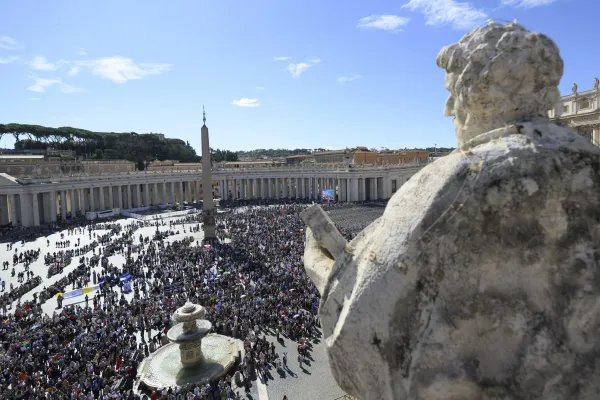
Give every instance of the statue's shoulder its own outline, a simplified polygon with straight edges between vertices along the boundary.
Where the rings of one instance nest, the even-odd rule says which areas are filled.
[[[600,148],[594,145],[584,137],[568,127],[557,125],[547,119],[542,119],[512,124],[480,134],[467,142],[454,151],[459,153],[482,152],[488,151],[495,146],[511,149],[531,149],[532,154],[538,154],[536,150],[551,150],[585,152],[600,154]]]
[[[595,146],[582,136],[568,127],[558,126],[548,121],[540,120],[509,125],[478,135],[448,155],[439,159],[423,168],[407,181],[390,200],[383,216],[383,220],[399,222],[406,226],[415,226],[422,222],[429,223],[448,210],[459,207],[469,199],[479,199],[483,202],[489,200],[489,196],[497,187],[524,186],[520,183],[536,182],[536,186],[544,191],[557,190],[571,191],[571,177],[584,170],[594,178],[600,180],[600,148]],[[517,197],[528,192],[515,190],[513,195]]]

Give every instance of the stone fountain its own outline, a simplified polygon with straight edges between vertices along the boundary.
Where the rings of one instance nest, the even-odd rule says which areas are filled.
[[[169,387],[184,386],[188,384],[203,384],[214,378],[219,378],[235,365],[236,358],[244,355],[243,344],[240,340],[221,335],[209,333],[212,327],[211,321],[205,320],[205,308],[187,301],[185,305],[175,311],[172,317],[174,324],[166,334],[171,343],[161,347],[142,362],[135,382],[151,390]]]
[[[186,367],[198,365],[202,360],[203,356],[201,346],[202,340],[209,332],[212,327],[211,323],[204,319],[205,313],[204,307],[187,302],[184,306],[176,310],[172,318],[176,325],[171,328],[167,334],[168,339],[173,343],[179,344],[180,356],[181,364]]]

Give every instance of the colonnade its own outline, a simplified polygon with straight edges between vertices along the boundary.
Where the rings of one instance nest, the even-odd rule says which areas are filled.
[[[243,177],[220,180],[220,199],[264,199],[271,198],[280,199],[284,198],[321,199],[326,190],[333,195],[333,200],[343,202],[349,202],[384,199],[389,199],[402,182],[398,182],[402,179],[394,179],[384,176],[347,177],[331,176],[321,177]]]
[[[43,184],[18,194],[0,194],[0,225],[5,225],[11,222],[15,225],[34,226],[55,222],[59,219],[65,220],[91,211],[128,210],[163,205],[173,205],[177,203],[200,201],[202,197],[202,185],[199,180],[188,181],[135,183],[131,184],[97,184],[87,187],[74,187],[61,189],[45,188]]]
[[[116,174],[107,179],[107,175],[87,176],[78,178],[60,177],[52,178],[52,182],[34,179],[18,180],[5,176],[0,176],[0,227],[9,224],[16,226],[37,226],[71,218],[91,212],[119,214],[123,211],[135,211],[140,208],[173,205],[177,203],[201,201],[203,192],[201,171],[183,171],[152,174],[138,173],[125,176]],[[284,198],[321,199],[325,191],[334,201],[349,202],[382,199],[389,199],[398,188],[423,166],[419,165],[375,168],[345,168],[337,170],[292,170],[288,169],[220,170],[212,172],[214,197],[224,199],[251,199]]]

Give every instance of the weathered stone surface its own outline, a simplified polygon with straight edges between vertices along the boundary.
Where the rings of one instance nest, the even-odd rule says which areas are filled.
[[[331,269],[323,294],[320,312],[330,364],[336,380],[345,391],[364,400],[421,399],[600,399],[600,206],[600,150],[572,130],[552,124],[545,117],[535,118],[535,107],[526,107],[520,115],[513,109],[497,108],[496,112],[504,116],[504,123],[465,100],[454,105],[457,115],[468,116],[456,122],[457,138],[462,148],[428,166],[407,181],[391,199],[383,215],[357,236],[335,262],[320,250],[316,240],[308,233],[304,264],[308,270]],[[511,25],[528,42],[512,37],[511,42],[520,44],[505,53],[505,64],[529,58],[520,51],[529,42],[544,41],[548,46],[529,47],[530,56],[541,62],[547,56],[549,76],[563,67],[559,57],[552,59],[544,49],[557,47],[548,39]],[[503,41],[505,28],[487,26],[467,35],[480,45]],[[452,94],[473,93],[483,78],[459,80],[451,86]],[[547,98],[539,99],[529,96],[526,103],[545,107],[547,99],[555,97],[550,87],[543,90],[527,81],[521,83]],[[476,61],[464,52],[455,54],[467,60],[450,60],[466,69]],[[493,98],[498,91],[520,93],[496,83],[487,85]],[[477,124],[488,132],[475,135]],[[556,87],[556,79],[545,85]],[[496,80],[506,76],[498,73]]]
[[[528,31],[520,25],[512,24],[491,24],[484,27],[475,29],[466,35],[457,43],[444,47],[438,55],[436,64],[447,71],[444,85],[450,92],[444,112],[446,116],[453,116],[459,146],[481,133],[501,127],[509,123],[547,116],[547,110],[552,109],[561,96],[557,88],[563,73],[563,63],[557,47],[551,39],[544,35]]]

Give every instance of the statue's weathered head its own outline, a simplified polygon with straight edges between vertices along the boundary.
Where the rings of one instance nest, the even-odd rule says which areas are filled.
[[[513,122],[530,120],[534,118],[547,118],[547,111],[555,106],[560,97],[557,87],[563,74],[563,62],[556,44],[545,35],[529,31],[516,23],[504,24],[491,23],[467,33],[458,43],[444,47],[437,56],[437,65],[447,71],[445,86],[451,93],[446,104],[444,112],[446,116],[454,116],[455,129],[459,146],[478,135]]]

